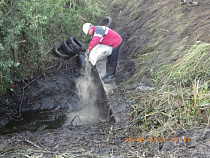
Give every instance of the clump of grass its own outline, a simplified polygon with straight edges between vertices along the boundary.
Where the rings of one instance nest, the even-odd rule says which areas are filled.
[[[201,127],[208,126],[210,122],[210,76],[210,44],[201,42],[197,42],[189,48],[191,49],[185,51],[183,55],[175,61],[167,65],[161,66],[156,72],[157,68],[151,69],[150,70],[151,75],[155,78],[156,82],[159,87],[159,90],[148,93],[141,93],[134,92],[131,94],[126,96],[128,100],[132,100],[133,109],[130,115],[130,128],[133,133],[141,133],[141,135],[154,136],[166,137],[166,136],[174,133],[179,130],[188,129],[194,127]],[[141,74],[137,72],[132,79]],[[181,51],[180,54],[183,54]],[[149,60],[149,58],[145,60]],[[125,84],[129,84],[128,82]]]
[[[201,127],[208,126],[210,122],[210,95],[209,82],[204,82],[202,85],[199,80],[195,80],[191,87],[183,88],[181,83],[177,84],[174,86],[168,86],[164,85],[161,89],[155,92],[145,94],[141,93],[134,94],[133,103],[133,110],[130,116],[131,118],[131,128],[133,132],[141,133],[141,135],[154,136],[159,137],[157,136],[165,137],[168,135],[172,134],[176,131],[186,129],[193,127]]]
[[[195,79],[208,79],[210,76],[210,44],[208,43],[196,42],[190,49],[186,51],[184,55],[181,57],[175,62],[170,65],[163,65],[157,72],[155,77],[157,82],[157,84],[163,84],[167,78],[172,83],[181,81],[184,85],[188,85],[192,83]]]
[[[186,53],[175,62],[168,65],[164,65],[157,71],[153,74],[156,78],[161,86],[159,90],[154,92],[143,94],[145,93],[138,93],[134,92],[130,99],[132,98],[133,102],[133,110],[131,114],[131,128],[133,132],[141,131],[141,135],[147,135],[160,136],[164,137],[168,135],[173,133],[178,130],[187,129],[193,127],[199,127],[208,126],[210,122],[210,83],[209,79],[210,69],[210,44],[200,42],[196,42]]]
[[[168,85],[164,85],[157,91],[149,93],[135,93],[133,97],[133,110],[130,116],[131,118],[130,125],[131,123],[131,131],[141,133],[141,135],[147,136],[166,137],[166,136],[174,133],[179,130],[187,129],[193,127],[201,127],[208,126],[210,122],[210,96],[209,81],[204,82],[201,84],[199,80],[195,80],[192,84],[192,86],[183,88],[182,83],[176,84],[173,86]]]
[[[136,137],[153,138],[164,138],[181,130],[185,130],[197,127],[204,127],[209,126],[210,122],[210,59],[210,44],[201,42],[197,42],[184,52],[179,51],[181,56],[175,61],[173,59],[171,63],[163,65],[158,68],[159,63],[146,67],[150,69],[150,73],[154,78],[155,81],[158,86],[158,90],[147,93],[143,93],[137,91],[126,93],[126,90],[122,93],[125,93],[125,98],[131,102],[133,109],[130,114],[129,129],[129,134]],[[143,55],[136,59],[136,63],[140,65],[146,65],[143,63],[149,62],[155,56],[154,52],[153,54]],[[144,70],[140,67],[133,76],[132,79],[137,78],[142,75],[141,71]],[[125,82],[126,85],[131,83]]]

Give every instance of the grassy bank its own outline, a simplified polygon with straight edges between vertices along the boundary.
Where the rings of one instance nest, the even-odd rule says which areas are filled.
[[[204,127],[209,126],[210,122],[210,75],[210,44],[201,42],[197,42],[189,49],[182,53],[183,55],[174,62],[168,65],[164,65],[154,72],[151,68],[151,71],[150,71],[156,84],[158,90],[147,93],[137,92],[135,91],[127,97],[128,100],[132,100],[133,107],[133,111],[130,115],[131,119],[130,124],[131,131],[138,134],[140,130],[141,135],[146,136],[166,137],[167,136],[174,133],[179,130],[184,130],[197,127]],[[124,84],[129,84],[131,79],[135,80],[136,76],[141,76],[141,68],[138,68],[134,76],[128,81]],[[143,55],[139,57],[146,61],[151,57]]]
[[[190,7],[186,5],[180,5],[178,1],[168,1],[160,0],[159,2],[142,0],[138,1],[120,1],[116,0],[111,2],[111,6],[109,10],[116,20],[116,24],[115,28],[122,36],[124,40],[121,50],[120,59],[126,63],[119,66],[119,73],[117,74],[122,82],[121,85],[122,93],[128,102],[131,103],[133,109],[130,115],[130,129],[135,135],[160,136],[165,137],[177,131],[197,127],[209,126],[210,114],[210,58],[210,52],[209,35],[207,35],[208,29],[210,25],[207,20],[201,20],[209,17],[208,4],[204,2],[198,7]],[[140,83],[146,85],[155,87],[157,90],[146,93],[132,90],[129,89]],[[135,67],[135,73],[130,73],[132,69],[128,64],[132,62]],[[116,15],[117,10],[120,14]]]

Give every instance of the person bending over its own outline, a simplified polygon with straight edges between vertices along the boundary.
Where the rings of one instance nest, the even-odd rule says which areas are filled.
[[[83,26],[83,31],[87,36],[87,34],[93,36],[91,41],[87,50],[87,53],[91,53],[91,50],[98,45],[102,44],[105,45],[113,47],[111,55],[107,56],[106,68],[106,72],[104,76],[101,77],[101,79],[105,82],[103,83],[108,83],[114,80],[117,66],[118,55],[122,41],[122,39],[120,35],[118,33],[111,29],[107,27],[103,26],[94,26],[90,23],[85,23]]]

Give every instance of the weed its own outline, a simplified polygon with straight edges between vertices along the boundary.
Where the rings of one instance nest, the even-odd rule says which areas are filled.
[[[179,58],[175,63],[171,63],[170,65],[165,65],[161,67],[157,70],[155,75],[153,71],[153,76],[154,76],[158,84],[161,85],[170,75],[169,81],[174,82],[181,82],[184,84],[183,85],[187,86],[193,83],[194,80],[202,79],[206,79],[209,78],[210,66],[210,60],[209,62],[210,56],[210,44],[206,43],[201,43],[199,42],[194,44],[190,49],[186,51],[185,55]]]
[[[142,93],[136,93],[133,97],[133,102],[134,106],[130,116],[131,120],[130,124],[131,124],[132,128],[131,129],[134,133],[137,129],[142,131],[142,135],[153,136],[162,136],[166,137],[168,135],[172,134],[176,131],[193,127],[200,127],[209,125],[209,120],[210,114],[208,106],[205,107],[205,105],[208,105],[210,99],[209,94],[209,90],[206,89],[208,82],[207,80],[201,84],[199,80],[195,80],[190,87],[182,87],[182,83],[176,84],[175,86],[167,85],[163,85],[160,90],[146,94],[142,95]]]
[[[150,74],[154,77],[156,82],[160,88],[158,91],[152,92],[146,94],[135,92],[129,96],[129,100],[132,100],[133,110],[130,115],[131,121],[130,120],[131,127],[130,125],[131,130],[135,133],[140,130],[142,136],[166,136],[172,134],[176,131],[193,127],[201,127],[209,125],[210,113],[209,107],[210,103],[209,88],[210,81],[209,80],[209,75],[210,65],[209,58],[210,44],[198,42],[185,52],[185,55],[181,57],[173,63],[171,63],[168,65],[163,65],[157,70],[153,67],[150,68]],[[134,76],[138,76],[137,72]],[[136,60],[140,60],[140,58]]]

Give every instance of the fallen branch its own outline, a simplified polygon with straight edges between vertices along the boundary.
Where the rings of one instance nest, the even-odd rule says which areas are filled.
[[[36,148],[41,149],[41,147],[30,141],[26,139],[24,141],[32,145],[33,146],[38,147]]]
[[[57,60],[59,64],[57,70],[60,70],[63,64],[61,60],[59,59],[57,59]]]
[[[74,125],[73,124],[74,119],[78,116],[76,115],[72,120],[70,124],[70,125]]]

